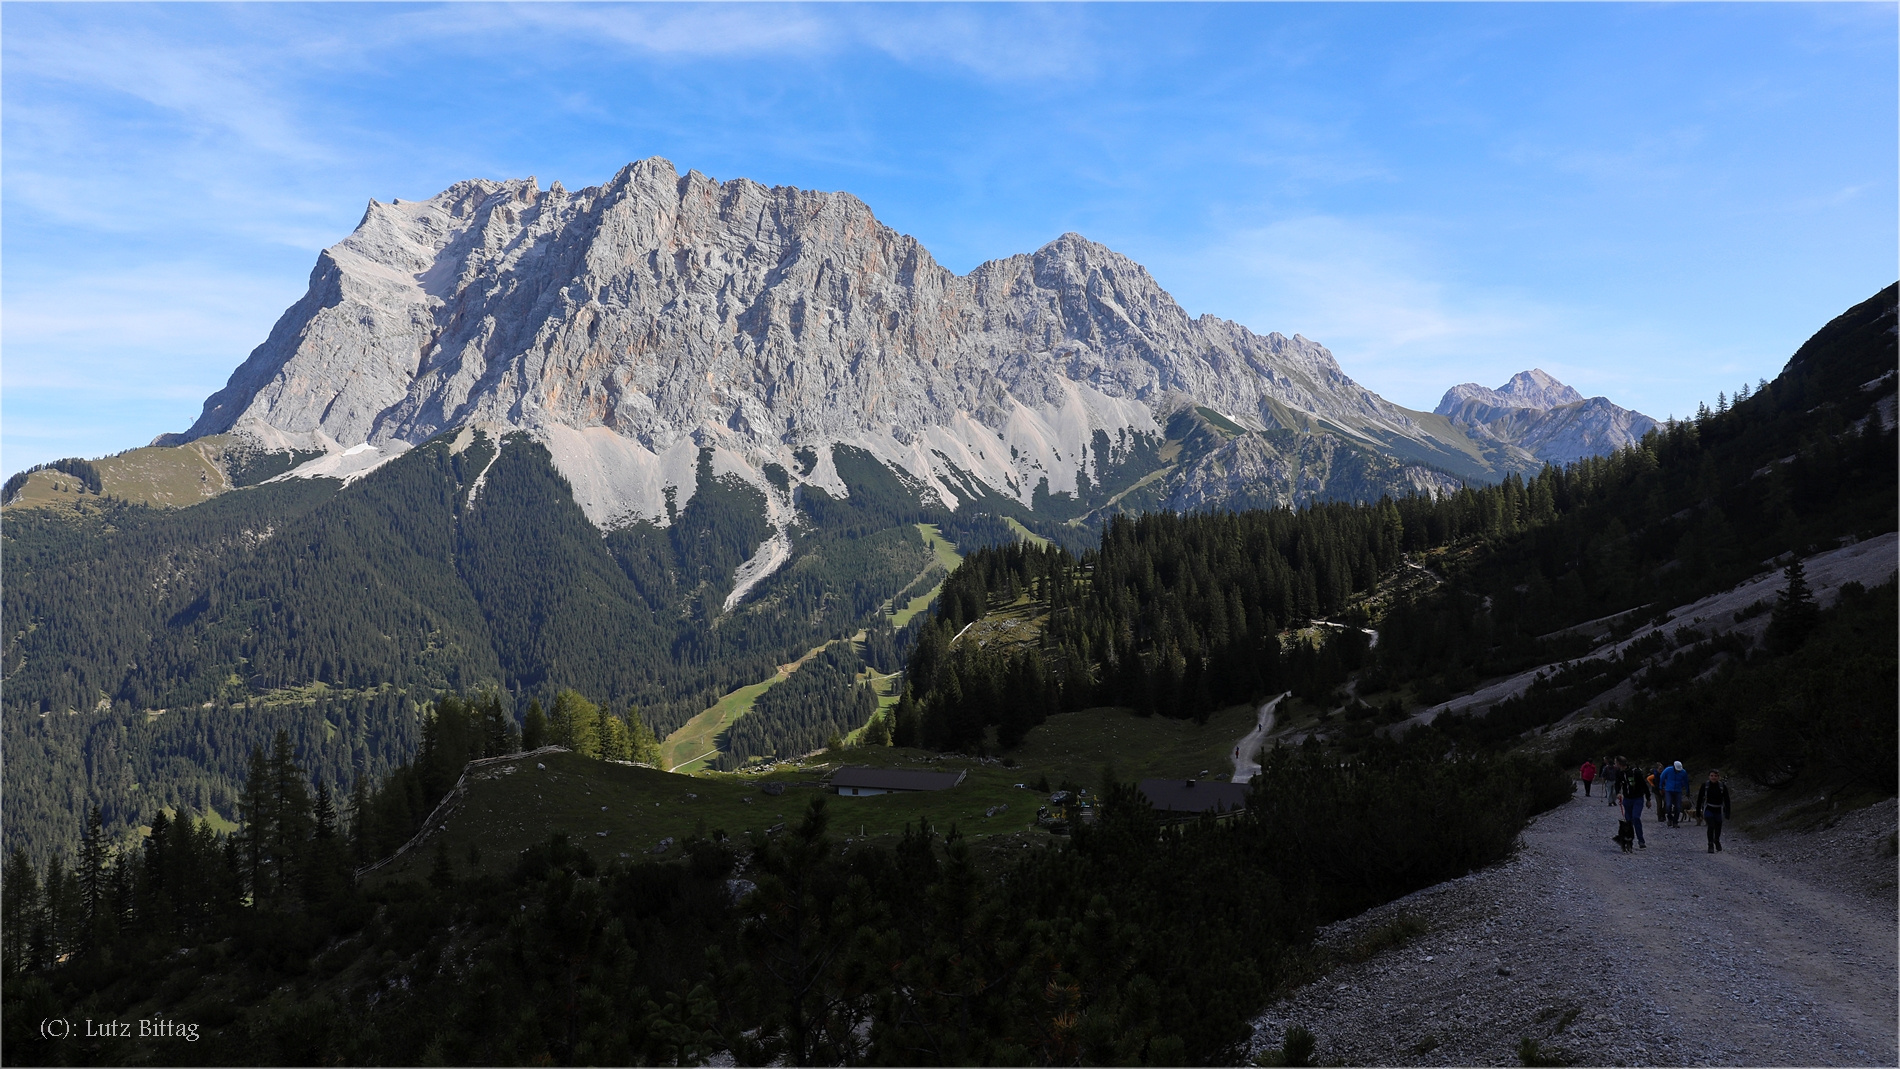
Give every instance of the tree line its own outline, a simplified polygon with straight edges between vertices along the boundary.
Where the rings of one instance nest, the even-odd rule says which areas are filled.
[[[973,744],[992,725],[1008,747],[1051,712],[1105,705],[1130,705],[1143,715],[1204,716],[1219,707],[1280,689],[1326,695],[1363,662],[1368,644],[1358,616],[1320,641],[1284,643],[1281,635],[1291,624],[1337,615],[1401,563],[1404,553],[1472,537],[1507,537],[1553,516],[1563,473],[1552,467],[1527,481],[1515,475],[1494,486],[1359,505],[1328,503],[1268,512],[1117,515],[1106,524],[1097,547],[1080,554],[1022,543],[977,550],[947,579],[930,624],[920,634],[906,674],[911,694],[897,710],[896,733],[903,744],[955,749]],[[993,608],[1026,600],[1042,619],[1036,643],[990,649],[956,638]]]
[[[102,492],[102,481],[95,464],[77,457],[60,459],[41,464],[37,464],[8,476],[0,490],[0,503],[10,502],[19,491],[24,488],[31,474],[43,470],[56,470],[72,476],[80,482],[84,491],[97,495]]]
[[[140,848],[53,872],[53,895],[22,893],[38,879],[16,854],[7,867],[4,1016],[10,1062],[83,1064],[116,1058],[108,1040],[49,1041],[34,1030],[40,1016],[140,1013],[198,1022],[205,1032],[188,1056],[204,1064],[695,1063],[725,1051],[744,1064],[1202,1064],[1231,1060],[1245,1047],[1251,1018],[1275,988],[1302,976],[1314,927],[1504,857],[1528,816],[1569,797],[1568,778],[1554,766],[1390,744],[1348,762],[1312,747],[1274,753],[1241,818],[1165,826],[1130,786],[1104,780],[1102,820],[1067,839],[986,862],[958,832],[916,826],[892,847],[838,844],[822,796],[784,834],[734,841],[715,829],[692,839],[680,861],[599,861],[563,835],[487,868],[438,852],[427,876],[364,887],[350,881],[345,833],[281,748],[254,761],[243,830],[224,839],[169,824]],[[443,722],[427,765],[458,746],[485,751],[491,727],[478,713]]]
[[[1145,715],[1193,716],[1281,689],[1324,703],[1349,672],[1364,668],[1361,693],[1403,688],[1427,705],[1491,677],[1574,656],[1590,646],[1568,626],[1624,613],[1617,627],[1634,628],[1646,610],[1692,601],[1757,573],[1761,560],[1893,530],[1898,505],[1895,430],[1877,407],[1894,361],[1895,289],[1891,287],[1833,321],[1800,349],[1777,380],[1743,387],[1687,420],[1671,420],[1629,448],[1450,494],[1233,514],[1116,516],[1104,527],[1098,547],[1078,554],[1020,544],[975,550],[950,578],[907,666],[909,694],[896,710],[895,736],[906,745],[968,748],[993,727],[1006,747],[1051,712],[1105,705],[1129,705]],[[1398,599],[1381,617],[1376,651],[1358,633],[1367,620],[1342,612],[1410,554],[1450,546],[1470,549],[1440,560],[1444,582],[1426,594]],[[1026,601],[1043,620],[1035,643],[986,647],[956,636],[993,609]],[[1283,642],[1292,624],[1338,616],[1325,642]]]
[[[803,664],[786,679],[763,692],[754,702],[751,710],[721,733],[717,767],[730,770],[755,757],[794,757],[839,744],[842,737],[867,724],[877,707],[877,699],[868,680],[861,679],[865,665],[848,642],[832,645]]]

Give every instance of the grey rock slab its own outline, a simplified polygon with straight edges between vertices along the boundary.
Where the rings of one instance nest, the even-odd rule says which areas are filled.
[[[1325,346],[1209,316],[1190,317],[1140,264],[1074,233],[957,276],[912,238],[883,225],[856,196],[709,178],[655,157],[628,165],[603,184],[573,191],[528,180],[465,180],[424,201],[370,202],[355,232],[320,255],[307,292],[205,405],[188,438],[235,431],[278,449],[413,445],[456,426],[527,430],[545,442],[596,524],[662,517],[665,487],[691,491],[692,457],[713,447],[724,470],[763,486],[758,472],[771,461],[798,472],[791,453],[802,445],[855,444],[917,476],[949,501],[952,468],[1025,503],[1044,479],[1057,494],[1100,472],[1095,434],[1153,433],[1185,403],[1209,407],[1247,430],[1287,429],[1334,442],[1319,452],[1241,447],[1193,475],[1178,495],[1184,508],[1247,487],[1267,501],[1304,501],[1328,493],[1331,456],[1346,444],[1403,459],[1403,471],[1377,473],[1385,489],[1436,489],[1503,471],[1465,433],[1436,417],[1396,407],[1347,377]]]

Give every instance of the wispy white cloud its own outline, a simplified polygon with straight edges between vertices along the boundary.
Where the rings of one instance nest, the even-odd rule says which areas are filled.
[[[9,76],[70,84],[85,94],[118,93],[184,123],[194,136],[232,141],[249,149],[314,164],[333,162],[336,153],[322,140],[308,135],[298,117],[299,108],[266,72],[287,58],[283,47],[251,47],[235,50],[133,31],[127,32],[88,19],[78,24],[40,25],[27,29],[27,39],[10,41],[6,51]]]
[[[1069,5],[797,4],[529,4],[455,5],[393,15],[366,48],[387,52],[427,40],[437,47],[448,42],[479,53],[559,48],[613,49],[641,57],[686,60],[741,57],[826,60],[854,51],[879,52],[903,63],[947,66],[990,80],[1015,83],[1091,76],[1099,72],[1100,47],[1089,30],[1092,21],[1084,10]]]
[[[1514,294],[1474,292],[1454,284],[1447,269],[1422,242],[1395,231],[1338,217],[1313,215],[1287,219],[1233,232],[1163,269],[1179,279],[1192,311],[1215,311],[1261,332],[1300,333],[1331,348],[1349,374],[1371,388],[1412,407],[1431,407],[1444,389],[1490,367],[1522,370],[1514,364],[1545,355],[1525,352],[1560,319],[1557,311]]]
[[[1405,406],[1429,411],[1449,387],[1469,380],[1494,388],[1519,371],[1538,366],[1581,391],[1662,416],[1683,399],[1708,394],[1760,363],[1756,353],[1584,303],[1566,304],[1507,285],[1473,280],[1429,224],[1415,221],[1374,222],[1311,214],[1233,231],[1185,256],[1155,256],[1158,278],[1175,289],[1191,312],[1212,312],[1261,332],[1299,333],[1330,348],[1347,374],[1369,388]]]
[[[221,385],[232,369],[264,338],[278,313],[302,295],[278,278],[248,273],[231,267],[189,262],[162,262],[142,266],[139,270],[74,272],[55,279],[22,280],[9,273],[6,316],[0,334],[6,352],[5,385],[9,393],[18,390],[81,390],[96,396],[133,396],[199,400]]]

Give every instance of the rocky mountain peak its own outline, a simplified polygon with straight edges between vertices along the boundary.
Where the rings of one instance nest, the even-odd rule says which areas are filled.
[[[1027,504],[1039,486],[1058,494],[1100,477],[1099,436],[1153,435],[1184,402],[1210,409],[1237,427],[1343,435],[1361,447],[1481,480],[1498,472],[1462,434],[1431,428],[1348,378],[1324,346],[1208,316],[1191,318],[1138,262],[1074,232],[1032,252],[986,262],[964,277],[944,269],[916,239],[885,226],[856,196],[708,177],[656,157],[627,164],[603,184],[572,191],[532,179],[467,179],[423,201],[370,202],[356,230],[320,255],[307,292],[207,404],[187,438],[234,431],[270,447],[338,452],[368,442],[389,456],[446,430],[473,425],[526,431],[545,442],[591,518],[602,525],[665,516],[666,492],[689,497],[699,450],[714,449],[716,469],[763,486],[766,464],[802,471],[792,454],[806,447],[850,444],[914,475],[951,502],[967,479]],[[823,462],[803,477],[822,486],[836,477]]]
[[[1435,414],[1448,415],[1463,402],[1476,402],[1496,408],[1528,408],[1543,411],[1583,401],[1584,396],[1541,369],[1533,369],[1515,374],[1505,385],[1493,390],[1469,382],[1449,389],[1435,410]]]
[[[1534,369],[1515,374],[1505,385],[1493,391],[1471,382],[1448,389],[1435,411],[1477,441],[1523,451],[1539,462],[1562,464],[1632,445],[1657,424],[1649,416],[1619,407],[1603,397],[1586,398],[1541,369]]]

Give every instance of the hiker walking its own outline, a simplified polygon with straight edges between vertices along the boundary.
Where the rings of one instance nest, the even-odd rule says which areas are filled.
[[[1602,766],[1604,776],[1608,780],[1606,790],[1607,803],[1610,807],[1614,807],[1618,804],[1617,795],[1617,788],[1622,769],[1612,758],[1606,756]]]
[[[1708,781],[1699,788],[1696,800],[1696,808],[1704,814],[1709,853],[1721,851],[1721,834],[1724,820],[1730,815],[1731,799],[1730,791],[1720,778],[1719,770],[1710,769]]]
[[[1597,772],[1597,768],[1587,757],[1583,762],[1580,769],[1580,776],[1586,798],[1590,797],[1592,784]]]
[[[1663,812],[1670,827],[1680,828],[1683,809],[1683,801],[1688,781],[1688,776],[1681,761],[1676,761],[1671,766],[1664,768],[1661,778],[1664,800]]]
[[[1623,818],[1630,823],[1638,846],[1646,850],[1646,843],[1642,821],[1642,813],[1650,798],[1650,793],[1647,775],[1639,768],[1624,766],[1625,759],[1621,757],[1617,759],[1620,772],[1616,790],[1617,800],[1623,807]]]

